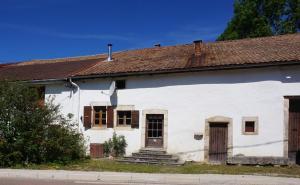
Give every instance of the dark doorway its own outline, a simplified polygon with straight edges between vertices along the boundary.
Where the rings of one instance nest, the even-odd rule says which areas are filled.
[[[209,134],[209,161],[212,163],[226,163],[227,157],[227,153],[228,133],[228,123],[210,123]]]
[[[162,114],[147,114],[146,117],[146,147],[159,147],[157,148],[163,147],[163,132],[164,124],[163,119],[164,121],[164,115]]]
[[[296,164],[300,164],[300,99],[290,99],[289,102],[289,127],[288,146],[288,156],[290,160],[295,161]]]

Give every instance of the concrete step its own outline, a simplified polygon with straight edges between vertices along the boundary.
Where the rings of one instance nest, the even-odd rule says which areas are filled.
[[[132,153],[132,156],[137,157],[150,157],[165,158],[172,158],[172,155],[168,154],[154,153],[144,153],[140,152],[138,153]]]
[[[144,149],[140,149],[139,153],[146,154],[166,154],[166,151],[162,149],[152,148],[142,148]]]
[[[151,161],[139,160],[125,159],[121,159],[116,161],[119,161],[117,162],[129,163],[144,164],[165,165],[171,165],[180,166],[184,164],[183,162],[173,162],[167,161],[169,162],[159,161]]]
[[[124,159],[117,160],[120,162],[133,163],[154,164],[173,165],[181,165],[184,163],[179,162],[179,157],[169,154],[168,155],[164,149],[156,148],[143,148],[139,150],[139,152],[132,153],[132,156],[128,156],[123,158]]]
[[[122,158],[126,160],[131,160],[146,161],[161,162],[176,162],[180,159],[177,157],[165,158],[153,157],[149,156],[151,157],[141,157],[130,156]]]

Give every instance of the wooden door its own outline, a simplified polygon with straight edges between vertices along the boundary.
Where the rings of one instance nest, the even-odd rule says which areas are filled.
[[[163,129],[164,125],[163,121],[164,119],[164,115],[162,114],[147,114],[146,117],[146,136],[145,143],[146,147],[163,147]]]
[[[291,98],[290,102],[289,115],[289,129],[288,148],[288,153],[289,159],[297,163],[298,164],[300,164],[300,100],[292,100]]]
[[[104,151],[103,144],[97,143],[91,143],[90,146],[90,154],[91,158],[103,158],[104,156]]]
[[[228,132],[228,128],[227,123],[210,123],[209,134],[209,161],[213,163],[226,163],[227,156],[227,152]]]

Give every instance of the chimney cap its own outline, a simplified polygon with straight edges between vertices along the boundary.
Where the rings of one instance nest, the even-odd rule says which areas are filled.
[[[196,40],[192,42],[196,44],[198,43],[202,43],[204,41],[200,40]]]
[[[110,43],[108,43],[107,46],[112,46],[112,44]]]
[[[154,47],[161,47],[161,44],[159,43],[155,44],[154,43]]]

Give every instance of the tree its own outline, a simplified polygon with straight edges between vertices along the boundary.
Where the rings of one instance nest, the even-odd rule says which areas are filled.
[[[84,141],[82,135],[78,133],[71,121],[60,114],[58,105],[54,105],[51,100],[42,107],[39,103],[39,96],[36,88],[29,87],[28,85],[11,82],[0,82],[0,166],[12,166],[17,164],[38,163],[54,162],[65,163],[72,160],[81,159],[85,154]]]
[[[300,28],[300,0],[236,0],[234,4],[234,16],[228,24],[224,32],[219,36],[217,40],[232,40],[237,39],[259,37],[275,35],[291,33],[297,32]]]

